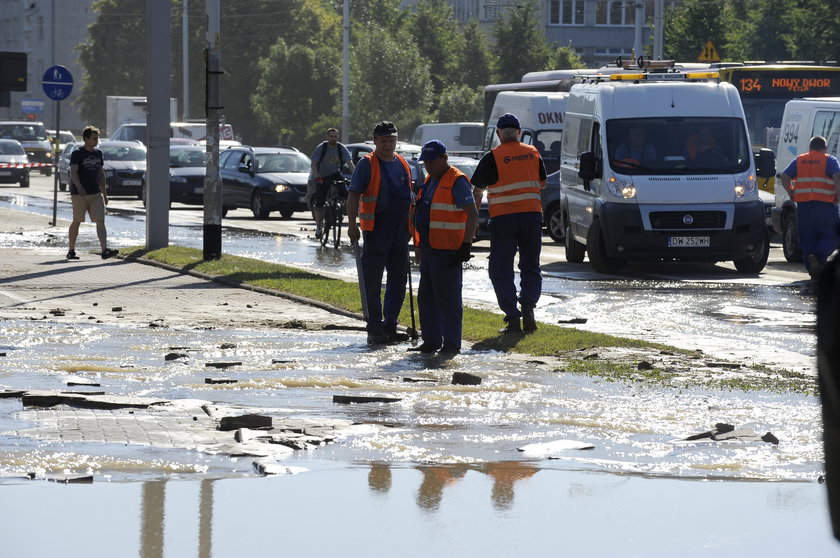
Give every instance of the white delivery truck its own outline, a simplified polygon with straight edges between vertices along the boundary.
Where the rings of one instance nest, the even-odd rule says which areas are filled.
[[[106,96],[106,129],[103,137],[111,137],[121,125],[131,122],[145,122],[147,119],[147,100],[145,96]],[[177,119],[177,98],[170,98],[170,122]]]
[[[443,142],[447,147],[447,152],[462,155],[480,154],[482,149],[484,125],[480,122],[451,122],[447,123],[436,123],[422,124],[416,127],[411,143],[422,145],[428,141],[435,139]]]
[[[782,235],[783,253],[788,262],[802,262],[802,254],[798,247],[798,241],[796,215],[796,205],[783,187],[779,178],[790,162],[798,156],[808,152],[810,139],[815,136],[823,136],[828,142],[828,154],[840,157],[840,97],[827,97],[823,98],[805,98],[788,101],[785,106],[776,157],[777,178],[774,188],[775,203],[770,215],[774,231]]]
[[[716,72],[678,73],[650,73],[639,71],[587,78],[572,86],[566,109],[561,171],[561,210],[565,225],[566,260],[580,263],[587,253],[594,268],[601,273],[620,273],[627,261],[732,261],[741,273],[758,274],[767,263],[769,244],[763,205],[758,196],[754,162],[742,105],[734,85],[716,82]]]
[[[565,92],[508,91],[498,92],[489,117],[485,134],[484,149],[490,149],[498,145],[498,139],[495,133],[495,125],[501,115],[511,113],[517,116],[522,127],[521,142],[536,146],[543,159],[548,173],[555,172],[559,167],[564,124],[564,114],[569,93]]]

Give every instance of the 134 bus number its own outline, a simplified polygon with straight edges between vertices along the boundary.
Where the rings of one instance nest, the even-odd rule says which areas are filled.
[[[740,90],[745,92],[760,91],[762,87],[760,79],[756,78],[743,78],[739,80],[740,86]]]

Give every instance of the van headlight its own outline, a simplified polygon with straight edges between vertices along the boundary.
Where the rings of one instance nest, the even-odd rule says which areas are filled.
[[[757,189],[757,182],[754,174],[748,173],[735,177],[734,193],[736,198],[742,198],[756,193]]]
[[[284,184],[275,184],[275,192],[280,193],[290,190],[290,187]]]
[[[626,199],[630,199],[635,198],[636,194],[635,188],[631,177],[626,177],[620,178],[611,173],[607,181],[607,185],[610,192],[614,196]]]

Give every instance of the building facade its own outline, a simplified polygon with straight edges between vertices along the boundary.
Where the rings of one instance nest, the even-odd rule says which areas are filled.
[[[11,92],[9,107],[0,107],[0,119],[28,119],[41,121],[50,129],[56,126],[56,102],[47,99],[42,87],[42,80],[46,70],[55,65],[65,66],[73,77],[74,85],[69,97],[60,103],[60,127],[79,136],[86,123],[82,122],[77,108],[73,102],[78,96],[82,78],[82,70],[78,60],[79,54],[75,47],[87,40],[87,27],[94,22],[96,15],[91,6],[93,0],[0,0],[0,51],[27,53],[27,90],[23,92]]]

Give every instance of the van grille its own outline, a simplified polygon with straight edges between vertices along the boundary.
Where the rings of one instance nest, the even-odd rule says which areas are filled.
[[[726,212],[722,211],[670,211],[666,212],[651,212],[649,217],[653,229],[680,229],[684,230],[697,229],[720,229],[724,227],[726,222]]]

